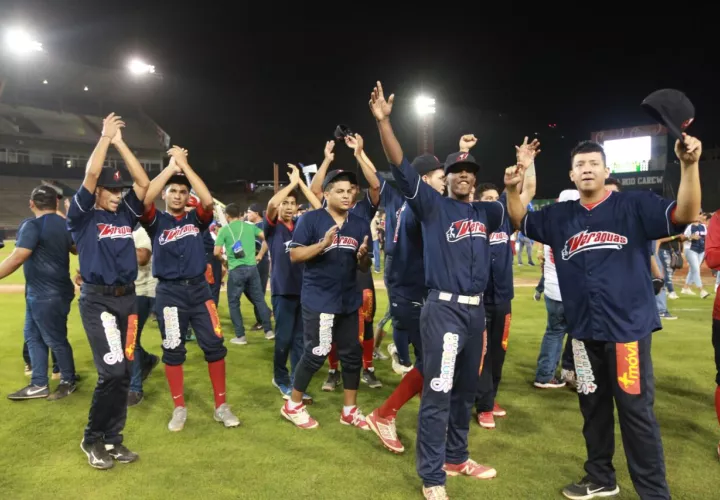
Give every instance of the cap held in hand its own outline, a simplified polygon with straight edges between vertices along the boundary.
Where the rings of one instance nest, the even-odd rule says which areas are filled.
[[[692,103],[683,92],[673,89],[662,89],[654,92],[649,95],[642,101],[641,105],[645,111],[649,114],[659,123],[667,127],[673,137],[682,140],[682,134],[691,124],[694,120],[695,114],[695,109]]]

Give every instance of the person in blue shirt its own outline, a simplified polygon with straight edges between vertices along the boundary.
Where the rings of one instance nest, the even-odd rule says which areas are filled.
[[[444,167],[448,182],[448,197],[444,197],[425,183],[404,156],[402,148],[395,137],[390,121],[394,96],[386,99],[379,81],[370,96],[370,108],[377,122],[383,147],[398,186],[422,226],[425,276],[425,282],[429,292],[421,313],[420,326],[424,383],[418,425],[416,464],[418,473],[423,481],[423,493],[426,498],[446,498],[445,475],[463,475],[479,479],[488,479],[496,476],[496,470],[479,464],[469,458],[467,439],[480,364],[485,344],[485,319],[483,295],[487,285],[490,262],[489,235],[501,228],[505,217],[505,208],[500,202],[471,202],[470,197],[479,167],[468,152],[451,153],[447,158]]]
[[[523,176],[523,165],[506,169],[507,208],[514,227],[523,231],[530,238],[550,246],[553,251],[569,332],[572,337],[576,383],[584,423],[583,430],[588,454],[583,479],[566,487],[562,494],[571,499],[615,496],[619,491],[612,462],[614,451],[614,407],[617,407],[623,443],[631,478],[640,498],[670,499],[659,427],[653,411],[655,390],[651,353],[652,332],[662,328],[654,303],[654,292],[650,274],[648,241],[683,232],[686,224],[693,221],[700,209],[701,193],[698,169],[701,147],[700,140],[683,134],[674,147],[680,162],[681,178],[676,202],[664,199],[648,191],[613,192],[605,189],[604,182],[609,174],[603,147],[592,141],[581,142],[572,150],[570,176],[580,193],[580,200],[554,204],[535,212],[528,212],[518,193],[517,185]]]
[[[311,418],[303,402],[303,396],[314,374],[322,367],[334,341],[343,368],[344,404],[340,417],[341,424],[369,430],[364,416],[356,404],[362,364],[362,348],[359,341],[359,311],[362,304],[362,295],[357,282],[357,270],[369,271],[371,254],[368,249],[371,228],[366,220],[350,212],[354,197],[353,185],[358,185],[354,173],[335,169],[324,178],[323,189],[327,207],[308,212],[299,219],[290,244],[290,259],[293,264],[305,263],[302,288],[303,310],[304,351],[296,370],[291,397],[281,409],[281,414],[300,429],[310,429],[318,426],[318,422]]]
[[[129,366],[126,359],[133,360],[137,321],[136,297],[134,283],[137,277],[137,259],[132,232],[143,212],[143,201],[150,182],[145,171],[123,140],[121,130],[125,126],[120,117],[111,113],[103,121],[102,135],[89,159],[83,183],[74,196],[67,213],[67,226],[77,247],[82,285],[79,301],[80,314],[92,351],[98,378],[81,447],[93,468],[108,469],[114,466],[113,458],[122,463],[134,462],[139,456],[124,446],[122,432],[126,421],[129,384]],[[133,180],[129,182],[121,171],[111,167],[103,167],[110,143],[119,151]]]
[[[294,165],[289,164],[290,171],[290,183],[281,189],[269,200],[263,226],[265,237],[273,263],[271,273],[272,306],[275,318],[275,342],[272,385],[278,389],[285,400],[289,399],[292,392],[292,380],[303,350],[303,334],[301,292],[303,273],[303,264],[292,264],[289,253],[297,218],[296,216],[298,195],[296,189],[298,185],[314,209],[321,208],[321,203],[307,187],[301,178],[298,168]],[[309,395],[303,395],[304,402],[309,404],[313,401]],[[290,357],[291,371],[287,370],[288,355]]]
[[[260,285],[264,297],[267,290],[270,270],[270,257],[266,241],[256,237],[255,244],[257,268],[260,279]],[[262,206],[257,203],[252,203],[248,208],[246,213],[247,221],[255,225],[262,230],[264,220]],[[258,331],[263,330],[263,325],[260,312],[257,305],[253,304],[254,314],[256,322],[252,329]],[[248,300],[251,300],[247,288],[244,293]],[[268,335],[267,340],[273,340]]]
[[[23,223],[20,227],[14,251],[0,265],[0,281],[23,265],[25,280],[26,316],[24,334],[30,357],[32,369],[31,381],[28,386],[7,396],[12,400],[44,398],[56,400],[67,396],[76,390],[75,369],[72,348],[67,339],[67,320],[74,294],[74,287],[69,276],[69,253],[74,251],[72,239],[66,228],[65,219],[56,213],[57,201],[57,192],[49,186],[38,186],[31,192],[29,206],[35,217]],[[49,394],[48,379],[48,347],[52,350],[60,369],[61,381],[54,393]]]
[[[175,145],[167,152],[171,157],[169,165],[152,181],[145,198],[145,212],[141,221],[153,242],[152,260],[153,274],[157,279],[155,309],[162,338],[163,361],[174,407],[168,428],[172,433],[183,430],[187,417],[187,409],[184,398],[184,380],[183,367],[186,357],[185,342],[188,326],[192,326],[207,363],[214,394],[214,420],[228,427],[236,427],[241,424],[226,402],[226,376],[225,357],[227,353],[217,310],[205,275],[207,266],[203,234],[212,222],[214,200],[206,185],[187,161],[187,151]],[[200,200],[196,208],[186,211],[191,188]],[[156,209],[154,201],[161,192],[167,211],[161,212]]]

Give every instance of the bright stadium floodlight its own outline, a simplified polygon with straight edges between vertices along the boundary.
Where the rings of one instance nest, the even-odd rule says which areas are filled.
[[[136,58],[131,60],[128,64],[128,68],[131,73],[135,75],[140,75],[151,74],[155,73],[155,66],[150,65],[139,59]]]
[[[7,31],[5,37],[5,43],[9,50],[16,54],[23,55],[33,52],[42,52],[43,50],[42,43],[34,39],[34,38],[30,33],[23,29],[19,28],[14,28]]]
[[[416,112],[421,116],[429,115],[430,114],[434,114],[436,110],[435,107],[435,99],[424,96],[418,96],[415,101]]]

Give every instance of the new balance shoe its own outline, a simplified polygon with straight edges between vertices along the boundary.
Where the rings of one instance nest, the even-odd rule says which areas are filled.
[[[567,384],[563,381],[559,381],[555,378],[553,378],[549,381],[545,382],[541,382],[536,380],[533,385],[537,388],[546,389],[551,389],[562,388]]]
[[[602,486],[594,483],[586,477],[577,483],[572,484],[565,487],[562,492],[565,497],[572,500],[589,500],[595,498],[602,498],[615,496],[619,494],[620,490],[618,486]]]
[[[446,492],[445,486],[424,487],[424,485],[422,489],[425,500],[448,500],[449,498]]]
[[[345,411],[341,411],[340,419],[340,423],[344,425],[353,426],[358,428],[362,430],[369,431],[370,429],[363,414],[356,405],[346,416],[344,412]]]
[[[83,438],[80,444],[81,449],[87,456],[89,465],[94,468],[102,470],[106,470],[112,468],[114,465],[113,459],[106,449],[104,443],[97,441],[91,444],[87,444]]]
[[[481,465],[470,459],[461,464],[453,464],[445,463],[443,468],[448,476],[458,476],[462,475],[477,479],[491,479],[497,476],[497,471],[493,468]]]
[[[477,416],[477,421],[480,426],[486,429],[494,429],[496,426],[492,412],[480,412]]]
[[[172,432],[178,432],[183,430],[187,417],[187,408],[182,406],[174,408],[172,416],[170,421],[168,425],[168,429]]]
[[[234,415],[231,410],[230,407],[227,403],[224,403],[215,410],[214,415],[214,420],[217,422],[221,422],[227,428],[237,427],[241,425],[241,423],[237,416]]]
[[[506,410],[501,407],[495,402],[493,407],[492,414],[495,417],[503,417],[507,416],[507,414]]]
[[[318,427],[319,423],[310,416],[304,404],[301,404],[295,408],[291,409],[288,402],[286,402],[281,409],[281,415],[297,427],[304,430],[311,429]]]
[[[380,439],[383,445],[389,450],[395,453],[400,453],[404,452],[404,447],[399,440],[396,429],[395,418],[383,418],[378,415],[378,410],[376,409],[369,414],[365,419],[368,426]]]
[[[105,448],[110,456],[114,459],[120,463],[131,463],[135,461],[139,458],[138,454],[131,451],[126,447],[122,444],[115,445],[109,444],[104,444]]]
[[[46,398],[49,396],[49,390],[48,386],[41,386],[29,385],[13,393],[8,395],[7,398],[11,400],[24,400]]]
[[[61,381],[60,383],[54,392],[47,397],[48,401],[55,401],[63,398],[73,393],[77,388],[76,384],[71,382]]]
[[[341,374],[337,370],[333,372],[329,372],[327,379],[322,386],[322,391],[328,392],[332,392],[337,387],[341,384]]]
[[[367,384],[371,388],[381,388],[383,383],[379,381],[376,376],[374,370],[365,369],[362,373],[361,381]]]

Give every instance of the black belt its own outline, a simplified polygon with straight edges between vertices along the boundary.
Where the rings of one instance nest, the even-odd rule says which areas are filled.
[[[432,300],[437,300],[451,302],[468,305],[478,306],[483,304],[483,294],[473,295],[469,296],[444,292],[437,290],[431,290],[428,295],[428,298]]]
[[[130,295],[135,293],[135,285],[133,284],[118,286],[99,285],[87,283],[83,283],[81,288],[82,292],[118,297]]]
[[[187,279],[181,279],[171,280],[159,279],[158,281],[163,284],[172,284],[176,285],[189,286],[196,285],[207,281],[204,274],[201,275],[193,278]]]

